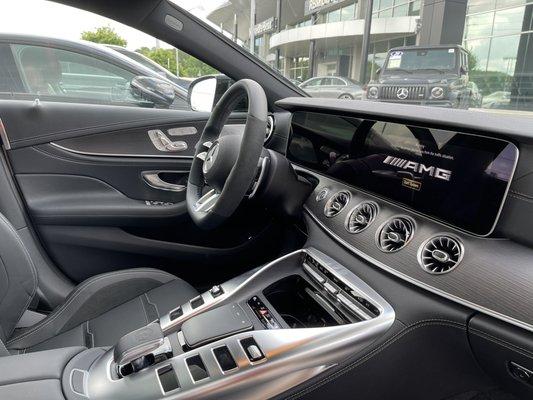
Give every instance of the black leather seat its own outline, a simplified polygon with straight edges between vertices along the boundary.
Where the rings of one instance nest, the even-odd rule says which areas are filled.
[[[38,283],[38,274],[28,253],[14,229],[4,216],[0,214],[0,285],[0,339],[11,354],[73,346],[113,346],[121,336],[154,320],[198,294],[194,288],[183,280],[161,270],[146,268],[123,270],[94,276],[78,285],[63,303],[45,318],[34,325],[24,329],[15,329],[16,325],[34,297]]]

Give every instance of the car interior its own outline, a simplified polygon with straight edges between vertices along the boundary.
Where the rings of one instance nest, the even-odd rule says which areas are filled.
[[[138,29],[175,46],[216,68],[235,83],[214,76],[190,83],[189,102],[211,82],[216,88],[211,112],[23,99],[0,99],[0,237],[0,399],[131,399],[344,399],[505,400],[533,398],[533,143],[530,118],[407,105],[309,97],[208,25],[167,0],[59,0],[64,4],[94,12]],[[57,68],[47,63],[47,54],[27,53],[42,59],[44,72],[57,76]]]

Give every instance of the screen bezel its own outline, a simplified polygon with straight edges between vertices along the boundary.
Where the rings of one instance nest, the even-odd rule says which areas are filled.
[[[390,121],[379,119],[359,118],[356,116],[302,110],[291,113],[290,132],[287,142],[286,155],[289,161],[303,169],[307,169],[332,180],[353,188],[361,192],[390,203],[417,214],[433,220],[468,234],[479,237],[486,237],[491,235],[494,231],[498,223],[514,177],[520,155],[520,151],[517,145],[513,142],[507,139],[458,130],[453,130],[449,127],[425,126],[418,124],[412,124],[403,122]],[[397,124],[415,128],[426,129],[438,129],[456,133],[454,134],[473,136],[483,138],[489,140],[497,140],[512,146],[515,152],[515,156],[514,163],[510,172],[510,176],[502,196],[497,212],[494,216],[494,220],[487,233],[479,233],[454,224],[438,216],[424,213],[406,204],[386,196],[355,185],[326,174],[325,172],[300,163],[296,160],[291,159],[289,149],[294,133],[294,125],[293,118],[295,113],[301,113],[333,116],[342,119],[350,118],[348,119],[358,120],[362,123],[367,121],[375,123],[380,122],[388,124]],[[354,126],[354,135],[357,133],[358,127]]]

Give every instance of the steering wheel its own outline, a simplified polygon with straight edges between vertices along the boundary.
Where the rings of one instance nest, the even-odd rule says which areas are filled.
[[[265,93],[262,87],[255,81],[248,79],[242,79],[233,84],[220,99],[214,108],[200,138],[192,165],[188,181],[186,199],[188,211],[195,224],[204,229],[213,229],[220,225],[233,214],[247,193],[255,179],[266,133],[268,107]],[[246,95],[248,102],[248,109],[243,136],[234,134],[221,135],[221,131],[229,116],[236,106]]]

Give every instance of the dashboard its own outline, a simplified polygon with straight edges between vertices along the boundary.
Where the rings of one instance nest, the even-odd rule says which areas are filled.
[[[516,189],[530,170],[530,140],[521,135],[524,127],[497,121],[497,117],[477,113],[430,109],[423,115],[416,115],[418,107],[400,106],[395,114],[382,112],[379,105],[369,105],[362,102],[324,101],[320,99],[294,99],[283,99],[276,104],[290,112],[290,123],[285,136],[286,154],[299,174],[313,182],[316,186],[304,205],[306,219],[317,225],[334,241],[371,265],[435,294],[529,331],[533,331],[533,270],[530,266],[533,253],[519,220],[528,220],[529,203],[519,198]]]

